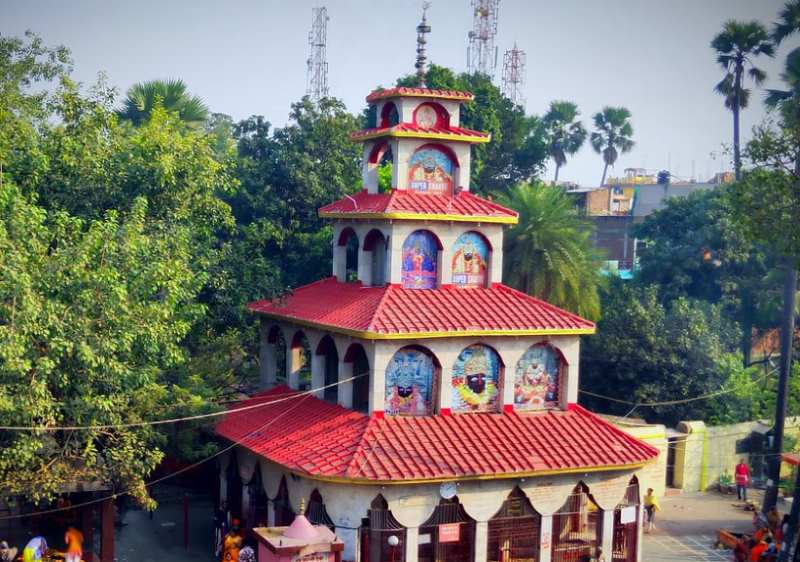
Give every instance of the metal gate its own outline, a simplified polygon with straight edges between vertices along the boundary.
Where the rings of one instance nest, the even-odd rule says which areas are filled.
[[[585,484],[580,483],[569,497],[560,510],[553,515],[552,562],[579,562],[596,558],[602,542],[602,512],[594,500]]]
[[[614,523],[612,557],[612,562],[635,562],[637,557],[638,537],[638,524],[640,516],[639,488],[637,478],[633,477],[628,485],[624,499],[616,507],[614,513]],[[623,523],[623,519],[628,522]]]
[[[359,531],[361,562],[401,562],[405,561],[406,539],[406,529],[393,516],[388,508],[388,504],[382,495],[378,495],[372,502],[366,518],[362,519],[362,525]],[[389,540],[393,535],[397,540]]]
[[[475,521],[468,515],[461,504],[455,498],[451,500],[442,499],[430,518],[419,528],[418,543],[418,562],[472,562],[474,558]],[[449,533],[453,530],[453,534],[445,539],[445,530]]]
[[[488,521],[488,545],[487,558],[488,562],[539,562],[540,551],[541,515],[535,511],[530,502],[521,490],[515,488],[503,504],[500,510]]]

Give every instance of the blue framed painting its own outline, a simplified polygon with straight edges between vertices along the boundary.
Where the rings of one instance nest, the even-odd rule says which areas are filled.
[[[393,355],[386,369],[385,380],[386,389],[384,410],[387,415],[430,415],[433,411],[433,396],[434,380],[436,369],[432,356],[417,348],[402,348]]]
[[[548,345],[539,344],[531,347],[525,352],[518,362],[516,368],[514,386],[514,403],[516,409],[538,409],[558,406],[560,391],[560,378],[562,362],[555,349]]]
[[[452,194],[453,188],[453,180],[454,164],[450,156],[443,151],[434,147],[423,147],[415,152],[408,161],[408,181],[410,189],[417,192],[437,195]]]
[[[500,359],[496,352],[490,347],[480,344],[474,344],[467,347],[460,353],[453,366],[452,375],[452,411],[457,412],[481,412],[496,411],[498,401],[500,369]]]
[[[431,289],[436,287],[437,281],[437,270],[438,244],[433,234],[427,231],[420,230],[410,234],[403,244],[402,253],[401,280],[403,288],[418,289]]]
[[[465,232],[458,237],[454,243],[451,262],[452,284],[462,288],[477,287],[485,287],[487,282],[488,263],[490,250],[488,243],[482,235],[476,232]]]

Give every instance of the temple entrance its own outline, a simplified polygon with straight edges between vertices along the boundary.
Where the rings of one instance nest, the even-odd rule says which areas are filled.
[[[372,502],[366,518],[363,518],[359,531],[360,555],[361,562],[404,562],[406,545],[406,530],[393,516],[384,497],[379,494]]]
[[[450,500],[442,499],[429,519],[419,528],[418,545],[418,562],[471,562],[474,558],[475,521],[468,515],[456,497]]]
[[[639,491],[638,480],[634,476],[628,485],[624,498],[616,507],[614,513],[614,527],[612,557],[612,562],[635,562],[637,558],[638,538],[638,526],[640,511]]]
[[[552,562],[578,562],[585,559],[593,559],[597,557],[598,551],[602,544],[602,511],[594,500],[585,484],[579,483],[565,503],[553,516],[552,558]]]
[[[310,495],[308,504],[306,510],[305,515],[310,522],[315,525],[323,525],[328,527],[331,531],[335,531],[335,526],[327,511],[321,495],[317,489],[314,489]]]
[[[488,522],[488,542],[487,561],[492,562],[538,562],[541,527],[541,516],[535,510],[526,496],[519,488],[515,488],[507,498],[498,512]]]

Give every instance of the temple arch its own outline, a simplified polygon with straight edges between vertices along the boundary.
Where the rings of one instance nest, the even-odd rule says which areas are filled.
[[[285,384],[287,379],[286,372],[287,346],[283,331],[278,325],[274,325],[269,330],[267,338],[267,343],[273,346],[275,377],[276,384]]]
[[[339,265],[343,265],[344,278],[343,280],[348,282],[357,280],[358,276],[358,259],[359,243],[358,236],[352,227],[346,227],[341,231],[336,245],[344,249],[343,258],[344,263]],[[342,260],[342,256],[338,259]]]
[[[336,404],[338,401],[338,383],[339,355],[334,340],[330,335],[326,335],[321,339],[316,351],[316,355],[323,357],[321,384],[318,386],[323,386],[322,396],[324,400]]]
[[[582,557],[594,558],[598,557],[598,551],[602,546],[602,511],[590,492],[588,486],[580,481],[560,509],[553,514],[552,533],[552,550],[564,559],[578,560]]]
[[[502,506],[488,522],[488,539],[487,562],[505,562],[513,560],[527,560],[538,561],[540,553],[541,523],[541,515],[535,510],[527,497],[519,487],[515,487],[505,500]]]
[[[295,514],[291,507],[290,499],[286,480],[285,476],[282,476],[276,496],[273,501],[275,513],[275,526],[289,526],[294,520]]]
[[[452,247],[450,268],[451,274],[451,283],[461,288],[487,287],[489,278],[489,266],[491,260],[492,247],[489,241],[482,233],[475,231],[467,231],[458,236]]]
[[[449,128],[450,118],[449,112],[440,104],[433,102],[425,102],[420,104],[414,109],[413,116],[414,124],[422,128],[428,129],[433,128]]]
[[[522,410],[553,408],[560,405],[567,365],[566,360],[560,349],[546,342],[533,344],[522,356],[517,363],[514,378],[514,408]]]
[[[435,355],[427,348],[418,345],[404,346],[395,352],[386,367],[385,382],[385,402],[384,406],[386,415],[408,415],[421,416],[433,414],[441,366]]]
[[[456,171],[459,166],[457,157],[450,148],[440,144],[429,144],[420,145],[408,159],[407,168],[408,172],[408,188],[413,191],[421,193],[439,195],[452,195],[454,191]]]
[[[402,249],[401,281],[403,288],[416,289],[432,289],[437,287],[438,283],[439,258],[440,252],[443,248],[440,240],[434,233],[428,230],[416,230],[408,235],[403,244]]]
[[[363,248],[364,252],[369,252],[370,264],[370,279],[369,285],[374,286],[382,286],[386,284],[387,254],[387,239],[379,229],[371,229],[364,238]]]
[[[305,515],[312,524],[319,525],[325,525],[332,531],[334,531],[335,526],[333,521],[327,511],[322,496],[316,487],[311,493],[306,508]]]
[[[470,562],[474,560],[475,540],[475,520],[468,515],[456,495],[451,499],[441,499],[430,518],[419,527],[419,537],[426,537],[425,541],[419,541],[418,552],[418,560],[445,560],[449,562]]]
[[[310,364],[311,350],[307,336],[302,330],[297,330],[294,335],[291,344],[291,364],[288,375],[289,379],[289,385],[298,390],[308,390],[311,386],[311,373]]]
[[[405,558],[407,537],[406,528],[396,520],[388,507],[388,503],[380,493],[371,503],[367,513],[367,517],[362,518],[359,530],[361,562],[383,562],[390,559],[396,562],[404,562]],[[392,545],[388,539],[393,536],[397,538],[397,544]]]
[[[400,120],[398,109],[393,102],[389,101],[384,103],[381,110],[379,125],[379,128],[387,128],[399,124]]]
[[[483,343],[475,343],[463,349],[453,364],[451,381],[452,387],[452,412],[487,412],[496,411],[500,402],[500,389],[503,378],[504,367],[501,357],[495,349]]]
[[[640,517],[640,495],[638,478],[634,475],[629,482],[624,497],[614,509],[614,522],[612,548],[614,562],[636,562],[638,546],[638,528]]]
[[[353,379],[351,387],[352,389],[352,409],[357,411],[366,413],[369,409],[370,389],[371,383],[369,359],[362,345],[358,343],[353,343],[348,348],[344,357],[344,362],[353,364],[351,370]]]

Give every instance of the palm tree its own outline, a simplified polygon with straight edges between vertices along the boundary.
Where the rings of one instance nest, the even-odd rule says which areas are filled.
[[[794,48],[787,56],[785,63],[785,68],[780,77],[788,86],[789,90],[768,90],[765,99],[766,105],[773,108],[782,106],[785,101],[792,99],[800,99],[800,48]],[[793,0],[785,5],[779,15],[779,21],[774,24],[772,36],[776,47],[781,44],[784,40],[795,33],[800,32],[800,0]]]
[[[159,104],[170,112],[176,113],[183,122],[190,126],[198,126],[204,124],[208,118],[210,112],[200,97],[189,94],[186,84],[181,79],[171,79],[169,80],[155,80],[135,84],[128,91],[122,109],[117,112],[120,117],[131,121],[134,125],[138,125],[148,120],[154,107]]]
[[[591,225],[579,216],[571,199],[562,189],[555,189],[539,182],[518,184],[509,191],[497,194],[500,203],[519,212],[519,223],[509,230],[505,238],[505,278],[512,287],[591,319],[598,319],[600,314],[599,287],[604,279],[600,272],[602,263],[600,257],[591,240],[592,230]]]
[[[554,182],[558,181],[560,167],[564,166],[567,161],[567,155],[574,155],[581,147],[586,139],[587,133],[582,123],[576,120],[580,113],[575,103],[567,101],[553,101],[543,119],[549,141],[549,153],[556,165]]]
[[[741,176],[740,137],[740,111],[748,106],[750,90],[743,87],[745,67],[749,67],[747,73],[756,85],[762,84],[766,77],[766,72],[754,66],[752,59],[759,55],[774,56],[774,47],[764,26],[757,21],[743,22],[728,20],[723,26],[723,30],[711,41],[711,47],[716,50],[718,63],[726,71],[723,78],[714,89],[725,98],[725,106],[733,112],[733,138],[735,175],[738,181]]]
[[[630,122],[631,114],[627,108],[605,106],[603,110],[594,115],[594,123],[596,131],[591,134],[590,141],[594,150],[603,156],[604,164],[601,186],[605,184],[608,167],[614,165],[620,153],[627,153],[635,146],[632,139],[633,129]]]

